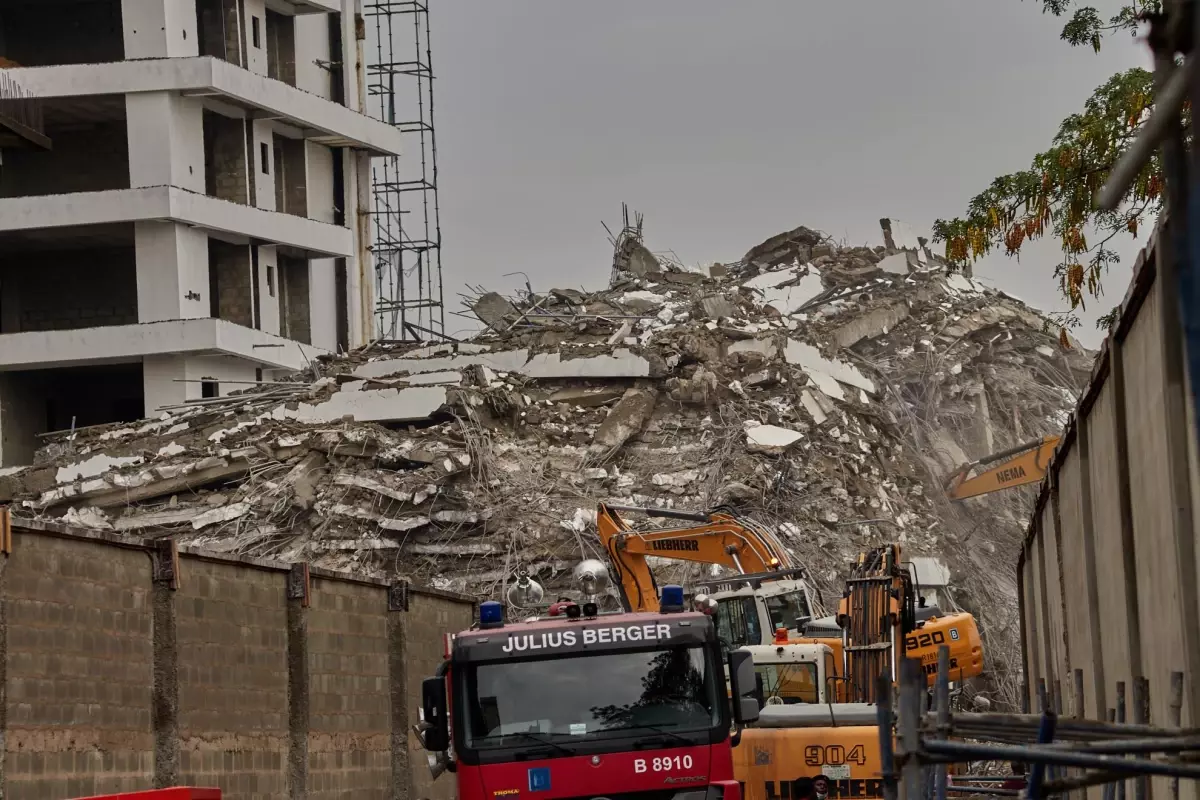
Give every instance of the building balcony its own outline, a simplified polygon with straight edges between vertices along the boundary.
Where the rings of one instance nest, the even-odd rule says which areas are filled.
[[[350,147],[364,150],[375,156],[400,155],[402,139],[399,129],[331,101],[211,56],[155,59],[91,64],[78,64],[8,69],[8,73],[26,89],[43,99],[80,98],[153,92],[178,92],[185,95],[210,97],[245,111],[252,119],[279,121],[300,130],[305,138],[332,147]]]
[[[304,258],[328,258],[351,257],[355,254],[353,232],[348,228],[293,215],[247,206],[169,186],[0,198],[0,233],[111,225],[143,221],[172,221],[231,238],[283,245]]]
[[[147,357],[167,355],[205,356],[211,355],[236,357],[273,370],[300,371],[313,359],[327,351],[214,317],[149,323],[74,329],[27,332],[0,335],[0,372],[4,372],[137,362]]]

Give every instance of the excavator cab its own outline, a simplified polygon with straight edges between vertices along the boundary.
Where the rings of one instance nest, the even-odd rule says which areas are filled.
[[[698,591],[710,592],[709,596],[717,602],[716,618],[718,635],[731,648],[769,644],[779,629],[786,629],[793,638],[800,637],[813,618],[814,606],[808,582],[804,580],[802,570],[796,569],[749,575],[732,576],[696,584]]]

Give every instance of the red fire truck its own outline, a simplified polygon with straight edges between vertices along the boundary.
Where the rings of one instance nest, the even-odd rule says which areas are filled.
[[[447,770],[456,774],[458,800],[589,798],[656,800],[741,800],[741,788],[734,778],[731,751],[740,727],[758,718],[753,665],[748,651],[734,651],[725,663],[710,615],[685,610],[682,587],[664,586],[659,613],[599,614],[594,603],[561,602],[551,606],[549,616],[507,624],[500,602],[481,603],[478,622],[471,630],[449,637],[446,658],[437,676],[424,680],[421,737],[436,776]],[[733,703],[726,690],[726,667]]]

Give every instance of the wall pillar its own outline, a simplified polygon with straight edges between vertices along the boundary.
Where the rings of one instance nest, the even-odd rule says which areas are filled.
[[[134,224],[136,263],[138,322],[144,323],[168,320],[207,318],[211,309],[209,263],[209,238],[203,231],[170,221],[139,221]]]
[[[178,651],[175,591],[177,587],[179,560],[177,545],[173,540],[159,540],[151,555],[153,582],[152,596],[153,608],[152,636],[153,650],[153,684],[151,718],[154,741],[154,788],[165,788],[178,785],[180,762]]]
[[[121,0],[121,13],[125,58],[130,59],[192,57],[198,55],[196,0]]]
[[[407,800],[412,794],[412,784],[408,743],[409,712],[407,684],[405,616],[409,608],[409,583],[403,581],[391,584],[388,590],[388,610],[387,625],[389,664],[389,685],[391,701],[391,724],[392,800]]]
[[[296,563],[291,565],[287,586],[287,643],[289,744],[287,770],[288,800],[302,800],[307,797],[308,779],[308,740],[310,724],[310,681],[308,651],[308,609],[310,604],[311,582],[308,563]]]
[[[198,386],[189,392],[190,384],[181,381],[187,378],[186,362],[184,356],[170,355],[155,355],[143,357],[143,408],[146,417],[153,418],[157,416],[161,407],[172,405],[177,405],[200,396],[200,390]]]
[[[130,188],[171,185],[199,193],[205,193],[205,114],[201,99],[164,91],[160,92],[129,93],[125,97],[127,140]],[[231,120],[229,125],[235,125],[239,120]]]

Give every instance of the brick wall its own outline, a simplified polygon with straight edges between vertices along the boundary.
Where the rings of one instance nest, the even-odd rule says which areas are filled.
[[[135,249],[122,247],[9,255],[0,260],[0,280],[13,310],[0,321],[0,333],[54,330],[132,324],[138,322]]]
[[[245,205],[249,203],[249,181],[246,125],[244,120],[224,116],[205,109],[203,116],[203,133],[204,137],[206,193],[214,197]]]
[[[279,294],[281,327],[285,337],[311,345],[311,327],[309,261],[281,255],[278,260],[278,268],[282,290]]]
[[[245,245],[235,245],[209,238],[211,294],[217,299],[218,317],[247,327],[254,327],[254,302],[253,277],[249,247]]]
[[[278,572],[245,569],[244,565],[188,559],[186,575],[181,575],[174,599],[177,631],[179,754],[178,783],[195,786],[219,785],[242,798],[268,798],[286,795],[285,770],[288,736],[287,617],[285,576]]]
[[[142,551],[121,549],[90,542],[58,539],[16,532],[12,556],[2,563],[4,650],[0,668],[4,673],[4,797],[68,798],[118,792],[146,787],[153,778],[153,735],[151,725],[151,652],[150,561]]]
[[[306,567],[219,556],[189,549],[174,553],[169,541],[121,542],[104,533],[82,532],[52,523],[19,520],[11,554],[0,556],[0,737],[4,750],[0,779],[5,797],[63,798],[184,783],[219,786],[228,799],[357,797],[402,800],[451,797],[454,780],[443,777],[431,791],[425,762],[408,728],[419,719],[420,681],[440,664],[443,634],[468,626],[473,605],[463,598],[431,590],[411,590]]]
[[[405,656],[407,668],[407,697],[416,699],[408,705],[408,732],[420,721],[420,701],[422,680],[433,675],[443,660],[444,646],[443,633],[465,630],[472,624],[473,606],[444,596],[413,593],[405,628],[406,638]],[[408,770],[410,782],[410,798],[426,800],[454,800],[456,794],[454,781],[442,776],[435,781],[431,778],[424,752],[417,749],[417,740],[415,734],[407,733],[411,750],[414,756]]]
[[[372,587],[315,579],[308,617],[309,722],[308,749],[308,780],[310,799],[341,798],[350,793],[355,797],[387,797],[391,778],[391,737],[388,632],[388,618],[380,613],[379,590]]]

